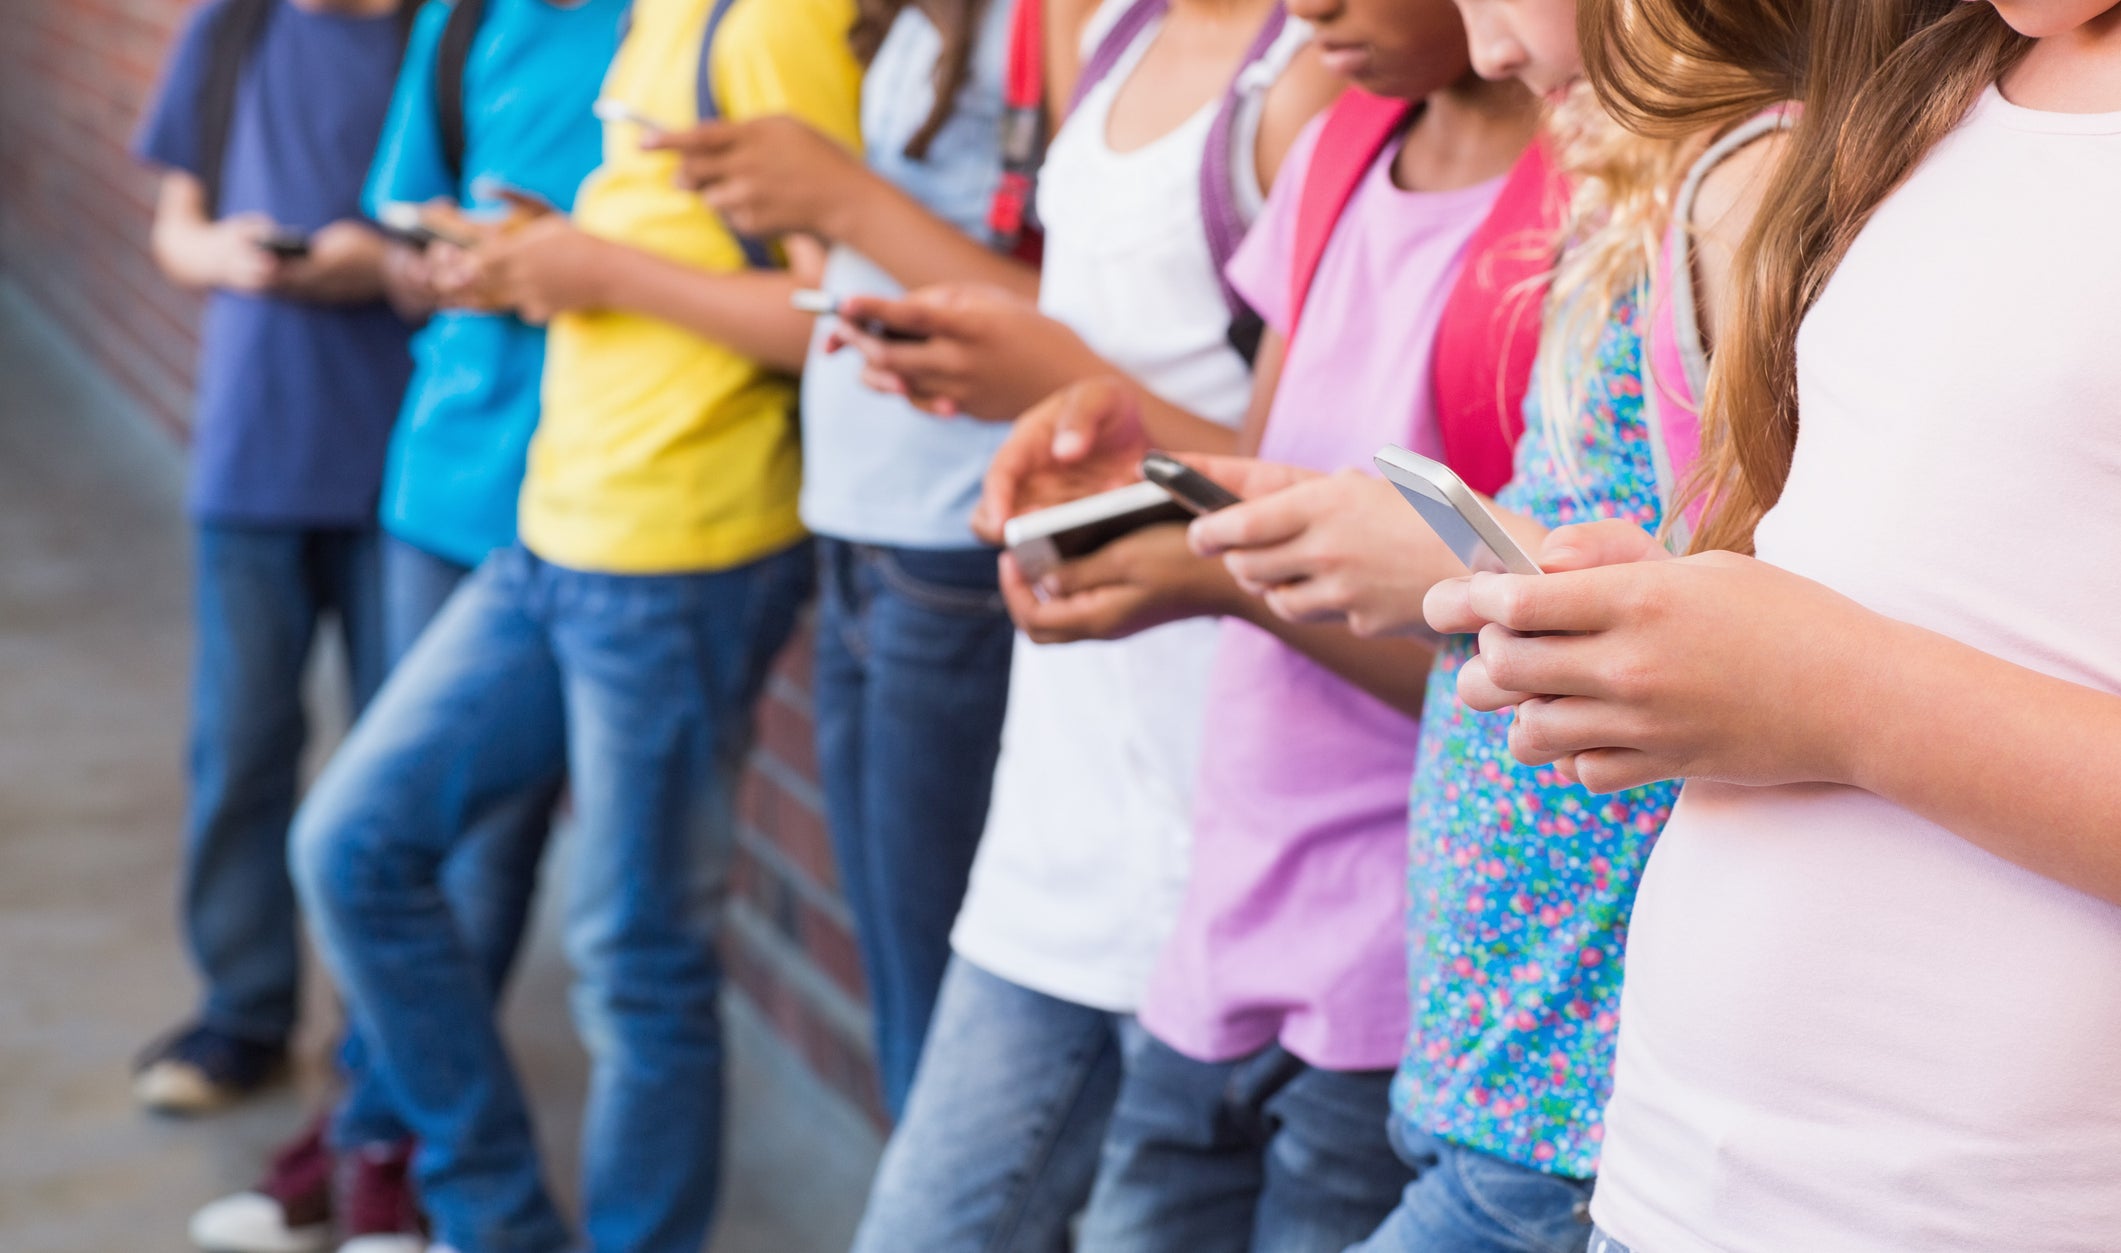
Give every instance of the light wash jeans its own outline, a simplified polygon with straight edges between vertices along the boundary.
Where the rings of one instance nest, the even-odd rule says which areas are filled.
[[[1551,1175],[1422,1134],[1395,1116],[1390,1125],[1395,1149],[1416,1174],[1393,1213],[1373,1235],[1348,1253],[1586,1253],[1592,1230],[1587,1212],[1594,1181]]]
[[[1056,999],[1009,982],[957,956],[945,976],[935,1015],[903,1118],[887,1145],[853,1249],[864,1253],[1068,1253],[1070,1223],[1088,1198],[1120,1075],[1119,1034],[1126,1017]]]
[[[452,913],[442,885],[443,867],[490,805],[566,768],[575,800],[576,856],[565,868],[576,1023],[593,1062],[583,1136],[583,1204],[588,1247],[598,1253],[699,1253],[715,1210],[723,1104],[715,942],[734,834],[734,789],[750,738],[751,707],[806,595],[813,574],[807,544],[733,570],[633,577],[555,567],[519,547],[494,554],[460,589],[396,671],[320,782],[296,826],[296,872],[325,957],[345,992],[357,1027],[376,1050],[393,1105],[421,1142],[414,1170],[439,1243],[479,1253],[558,1253],[576,1246],[544,1186],[526,1103],[503,1047],[487,976]]]

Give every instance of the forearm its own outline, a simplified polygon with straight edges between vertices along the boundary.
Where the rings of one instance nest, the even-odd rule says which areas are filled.
[[[603,307],[622,310],[661,320],[723,345],[772,368],[789,373],[799,373],[805,360],[815,318],[790,306],[796,280],[781,271],[708,272],[637,249],[611,243],[603,280]]]
[[[2121,904],[2121,697],[2028,670],[1929,631],[1891,622],[1851,666],[1861,671],[1849,700],[1836,703],[1847,742],[1841,780],[1890,800],[2009,862],[2111,903]]]
[[[1413,719],[1420,716],[1434,653],[1428,644],[1407,637],[1359,638],[1338,624],[1291,623],[1277,616],[1258,598],[1246,597],[1233,615],[1266,632],[1345,681]]]
[[[1135,383],[1134,387],[1139,397],[1142,429],[1151,446],[1164,451],[1232,455],[1239,451],[1240,432],[1201,417],[1162,399]]]
[[[198,291],[208,290],[216,285],[215,276],[203,259],[205,254],[204,241],[209,233],[206,224],[186,221],[165,221],[158,218],[151,232],[151,252],[159,270],[171,281],[189,290]]]
[[[976,283],[1000,287],[1028,300],[1037,298],[1038,272],[1021,262],[993,251],[938,217],[887,180],[868,173],[860,193],[827,229],[830,237],[873,262],[909,290],[942,283]]]

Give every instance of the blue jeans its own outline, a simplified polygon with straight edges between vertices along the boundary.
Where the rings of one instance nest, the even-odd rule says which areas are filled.
[[[1602,1230],[1594,1227],[1589,1247],[1588,1253],[1633,1253],[1630,1249],[1608,1235]]]
[[[564,782],[561,774],[534,783],[517,796],[496,799],[443,867],[443,891],[457,924],[485,974],[490,995],[498,999],[526,929],[553,810]],[[471,570],[386,534],[382,538],[382,576],[386,647],[393,668],[402,660]],[[345,1089],[331,1120],[329,1140],[342,1153],[363,1146],[396,1142],[412,1134],[395,1109],[362,1031],[349,1022],[338,1060]],[[334,818],[318,815],[319,824],[334,825]]]
[[[348,668],[348,684],[356,713],[376,691],[384,666],[376,533],[372,528],[330,529],[199,523],[196,534],[196,652],[189,758],[190,791],[180,912],[187,945],[206,986],[201,1020],[223,1033],[267,1043],[283,1042],[294,1029],[300,996],[300,946],[296,899],[288,871],[289,825],[295,809],[308,724],[302,698],[303,679],[322,619],[335,618]]]
[[[356,1026],[375,1047],[391,1101],[422,1142],[414,1167],[439,1242],[477,1253],[555,1253],[574,1244],[542,1181],[527,1106],[501,1041],[489,980],[443,894],[444,867],[488,807],[566,769],[573,789],[578,840],[569,866],[566,946],[577,975],[572,1007],[593,1067],[583,1134],[583,1199],[589,1248],[637,1253],[698,1253],[715,1209],[722,1108],[716,936],[733,841],[735,784],[750,740],[751,707],[808,591],[812,570],[806,545],[745,566],[711,573],[647,576],[584,573],[554,566],[517,547],[493,555],[460,589],[386,684],[373,710],[328,769],[296,826],[296,871],[326,959],[347,995]]]
[[[950,955],[949,940],[987,814],[1006,700],[1014,630],[998,590],[996,553],[988,549],[930,551],[873,547],[826,539],[819,542],[821,596],[817,636],[815,707],[826,807],[843,890],[853,912],[875,1025],[876,1050],[884,1103],[894,1118],[902,1112]]]
[[[1391,1131],[1395,1149],[1416,1174],[1391,1215],[1374,1234],[1347,1253],[1584,1253],[1592,1232],[1587,1211],[1594,1181],[1551,1175],[1425,1135],[1392,1118]]]
[[[852,1250],[860,1253],[1067,1253],[1071,1220],[1088,1197],[1120,1074],[1119,1033],[1126,1018],[1032,992],[956,957],[946,972],[932,1027],[902,1119],[886,1147]]]
[[[1395,1155],[1385,1131],[1391,1072],[1333,1072],[1312,1067],[1277,1045],[1232,1062],[1208,1063],[1185,1057],[1135,1025],[1126,1038],[1123,1080],[1079,1245],[1081,1253],[1337,1253],[1372,1231],[1395,1204],[1411,1174]]]

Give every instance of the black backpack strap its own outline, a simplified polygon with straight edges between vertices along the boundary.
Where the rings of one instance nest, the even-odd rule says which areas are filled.
[[[465,74],[472,47],[486,10],[486,0],[455,0],[438,41],[433,80],[433,93],[441,155],[453,185],[462,188],[467,142],[465,107]]]
[[[221,186],[242,74],[250,52],[261,37],[277,0],[228,0],[213,22],[208,44],[208,64],[197,105],[199,131],[197,176],[204,190],[206,215],[211,219],[220,216]]]
[[[736,0],[715,0],[707,21],[701,44],[696,75],[696,112],[701,123],[719,120],[723,115],[715,90],[712,66],[712,55],[719,30]],[[737,234],[736,240],[749,267],[755,269],[776,269],[772,252],[762,241]]]

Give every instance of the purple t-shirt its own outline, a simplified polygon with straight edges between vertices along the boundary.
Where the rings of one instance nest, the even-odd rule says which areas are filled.
[[[1405,880],[1408,791],[1417,744],[1416,723],[1250,625],[1226,622],[1213,668],[1194,818],[1194,870],[1180,918],[1154,977],[1141,1019],[1164,1043],[1202,1060],[1229,1060],[1276,1042],[1317,1067],[1344,1071],[1388,1069],[1398,1061],[1407,1028]],[[1433,405],[1431,357],[1440,314],[1471,237],[1501,189],[1502,179],[1446,193],[1409,193],[1391,183],[1392,144],[1358,188],[1321,262],[1263,437],[1262,458],[1324,470],[1368,468],[1379,445],[1397,442],[1439,459],[1444,453]],[[1292,150],[1263,215],[1228,268],[1231,280],[1271,327],[1287,334],[1296,211],[1320,127],[1315,123]]]
[[[193,435],[192,512],[210,521],[335,526],[373,525],[389,435],[411,372],[408,329],[383,302],[331,306],[217,291],[209,299],[202,328]],[[382,129],[402,51],[402,27],[394,16],[356,17],[309,11],[281,0],[245,63],[223,165],[218,209],[224,216],[257,211],[286,226],[306,231],[362,215],[361,190]],[[198,175],[202,161],[198,103],[208,71],[211,26],[227,6],[214,0],[196,10],[176,47],[134,147],[140,160]]]

